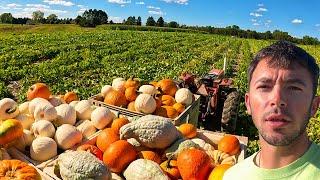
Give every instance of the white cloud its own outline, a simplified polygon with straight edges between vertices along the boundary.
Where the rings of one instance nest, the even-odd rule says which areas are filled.
[[[148,6],[146,7],[150,9],[160,10],[160,7]]]
[[[76,12],[79,14],[85,13],[84,12],[88,9],[86,8],[79,8],[81,9]]]
[[[6,10],[10,9],[10,7],[6,7],[0,6],[0,9]]]
[[[257,19],[251,19],[252,22],[257,22]]]
[[[320,27],[320,24],[317,24],[314,26],[319,27]]]
[[[131,3],[131,0],[127,1],[123,0],[108,0],[109,3],[121,4],[122,5]]]
[[[157,15],[161,16],[165,15],[165,13],[159,10],[157,11],[153,10],[149,10],[148,13],[153,15]]]
[[[262,15],[263,14],[255,13],[250,13],[250,16],[261,17]]]
[[[145,3],[141,1],[140,2],[136,2],[135,4],[140,5],[144,5]]]
[[[166,2],[169,3],[174,3],[188,5],[188,0],[161,0]]]
[[[122,7],[125,7],[125,5],[123,4],[119,5]]]
[[[302,22],[302,20],[300,19],[295,19],[291,21],[293,24],[301,24]]]
[[[45,8],[49,9],[50,7],[46,5],[40,4],[28,4],[25,6],[33,8]]]
[[[257,23],[253,23],[254,26],[259,26],[261,24]]]
[[[270,20],[265,21],[268,23],[269,23],[273,22]]]
[[[261,8],[259,8],[255,11],[260,12],[264,12],[269,11],[265,8],[259,7]]]
[[[263,7],[265,5],[261,3],[257,5],[260,7]]]
[[[124,18],[119,17],[115,17],[111,16],[110,15],[109,20],[111,20],[115,23],[122,23],[123,19]]]
[[[68,6],[72,6],[75,4],[69,1],[59,0],[45,0],[42,2],[47,3],[51,5],[57,5]]]
[[[13,3],[5,5],[10,8],[14,8],[21,7],[23,5]]]

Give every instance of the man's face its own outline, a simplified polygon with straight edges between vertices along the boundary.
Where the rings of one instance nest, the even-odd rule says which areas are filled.
[[[269,67],[268,66],[265,59],[260,61],[252,75],[249,92],[245,96],[245,101],[248,113],[252,115],[253,121],[263,139],[269,144],[276,146],[283,146],[291,144],[295,140],[304,132],[309,119],[309,118],[315,114],[319,104],[319,97],[313,99],[312,88],[313,90],[311,76],[306,69],[297,65],[292,69],[277,69]]]

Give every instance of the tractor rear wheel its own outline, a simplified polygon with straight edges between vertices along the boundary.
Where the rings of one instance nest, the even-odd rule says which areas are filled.
[[[236,91],[234,91],[228,94],[224,103],[223,112],[222,110],[221,126],[221,130],[225,132],[232,133],[234,133],[236,128],[236,122],[238,118],[238,110],[240,102],[239,103],[240,98],[240,94]]]

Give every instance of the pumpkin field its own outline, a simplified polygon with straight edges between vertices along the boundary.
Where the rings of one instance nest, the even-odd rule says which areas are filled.
[[[63,94],[67,91],[75,91],[81,99],[87,99],[92,96],[98,94],[103,86],[111,83],[114,78],[121,77],[127,79],[133,76],[139,78],[143,82],[157,81],[165,78],[178,79],[181,73],[186,72],[192,73],[199,77],[205,74],[213,67],[222,69],[224,57],[228,60],[227,64],[226,75],[233,78],[242,95],[247,91],[247,77],[246,70],[254,54],[262,48],[272,43],[271,41],[238,38],[226,36],[207,34],[196,32],[169,32],[113,30],[101,25],[96,28],[83,28],[73,25],[52,25],[16,26],[0,25],[0,99],[7,97],[15,99],[20,103],[26,101],[26,92],[31,85],[37,82],[46,83],[54,94]],[[258,136],[250,116],[246,114],[246,109],[242,98],[236,132],[240,136],[247,136],[249,140],[247,151],[247,156],[258,150],[257,142]],[[320,143],[320,110],[316,117],[312,118],[308,126],[308,134],[315,142]],[[320,64],[320,46],[302,45],[301,47],[311,54]]]

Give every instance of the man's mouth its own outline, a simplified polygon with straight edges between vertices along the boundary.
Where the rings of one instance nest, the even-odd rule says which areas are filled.
[[[271,126],[275,128],[279,128],[284,126],[290,123],[291,122],[286,116],[282,115],[271,115],[267,117],[265,121]]]

